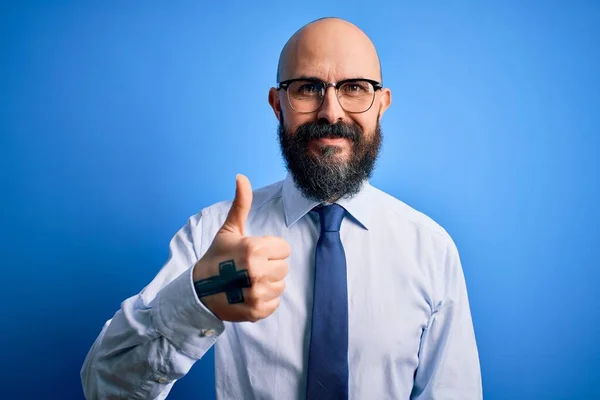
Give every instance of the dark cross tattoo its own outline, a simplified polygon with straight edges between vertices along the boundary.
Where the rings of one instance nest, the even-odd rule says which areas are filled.
[[[236,271],[234,260],[220,262],[219,267],[220,274],[216,276],[200,280],[194,282],[194,287],[199,298],[223,292],[226,293],[229,304],[243,303],[244,300],[242,288],[250,287],[251,285],[247,270]]]

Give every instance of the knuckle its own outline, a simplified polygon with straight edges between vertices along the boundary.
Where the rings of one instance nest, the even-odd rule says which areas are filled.
[[[253,265],[252,259],[251,257],[241,256],[239,260],[239,264],[237,269],[247,269],[249,274],[253,273],[252,272],[252,263]]]
[[[260,300],[256,290],[252,290],[250,291],[249,291],[246,297],[246,303],[249,307],[254,308],[257,306]]]
[[[244,265],[248,266],[251,264],[254,253],[252,246],[244,246],[242,251],[240,255],[241,262],[245,264]]]
[[[255,238],[251,237],[243,237],[241,240],[242,247],[243,249],[242,253],[246,255],[253,255],[257,248],[257,244]]]
[[[281,299],[280,297],[276,297],[271,303],[270,311],[269,314],[273,313],[278,307],[280,304]]]
[[[280,284],[279,290],[279,294],[283,293],[285,289],[286,285],[286,283],[283,279]]]
[[[251,247],[253,243],[253,240],[251,236],[245,236],[241,238],[241,243],[243,247]]]
[[[249,266],[248,269],[248,276],[252,285],[254,285],[259,282],[262,278],[262,275],[259,268]]]
[[[249,321],[254,322],[256,322],[264,318],[261,311],[256,307],[250,309],[248,316]]]
[[[273,288],[272,293],[271,300],[275,300],[273,299],[278,298],[283,295],[284,289],[284,285],[278,284]]]
[[[281,262],[276,265],[276,266],[272,272],[272,276],[274,281],[279,281],[285,279],[285,278],[288,274],[289,270],[289,266],[286,262]]]
[[[286,277],[289,272],[289,263],[285,261],[282,264],[282,265],[281,269],[284,274]]]

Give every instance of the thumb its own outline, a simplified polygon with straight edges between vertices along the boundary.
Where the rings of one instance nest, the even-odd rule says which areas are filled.
[[[251,206],[253,197],[252,188],[250,182],[246,176],[239,174],[236,177],[236,188],[235,197],[232,203],[230,210],[222,227],[222,229],[228,232],[237,233],[242,236],[244,235],[244,228]]]

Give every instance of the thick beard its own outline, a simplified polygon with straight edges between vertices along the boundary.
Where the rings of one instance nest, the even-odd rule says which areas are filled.
[[[295,133],[287,132],[282,117],[278,129],[278,134],[281,150],[287,169],[292,176],[297,187],[307,198],[318,202],[335,201],[342,197],[351,198],[360,192],[363,184],[372,175],[381,146],[382,136],[379,120],[371,137],[367,139],[358,125],[341,123],[331,124],[318,122],[302,124]],[[320,138],[347,138],[353,143],[350,158],[342,161],[337,155],[339,148],[335,146],[324,146],[321,154],[317,156],[310,151],[308,146],[309,140]]]

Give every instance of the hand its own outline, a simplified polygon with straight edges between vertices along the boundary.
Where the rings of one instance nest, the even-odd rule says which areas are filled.
[[[196,281],[219,275],[219,263],[226,261],[233,260],[237,271],[247,270],[252,287],[242,289],[244,299],[243,303],[230,304],[224,292],[206,296],[200,299],[209,310],[222,320],[235,322],[248,321],[255,322],[272,314],[278,306],[285,287],[285,278],[289,269],[288,264],[285,260],[291,253],[290,247],[284,239],[272,236],[258,237],[244,237],[244,228],[251,207],[253,194],[250,182],[245,176],[239,174],[236,178],[236,191],[234,200],[224,223],[217,233],[211,245],[205,254],[194,266],[193,280]]]

